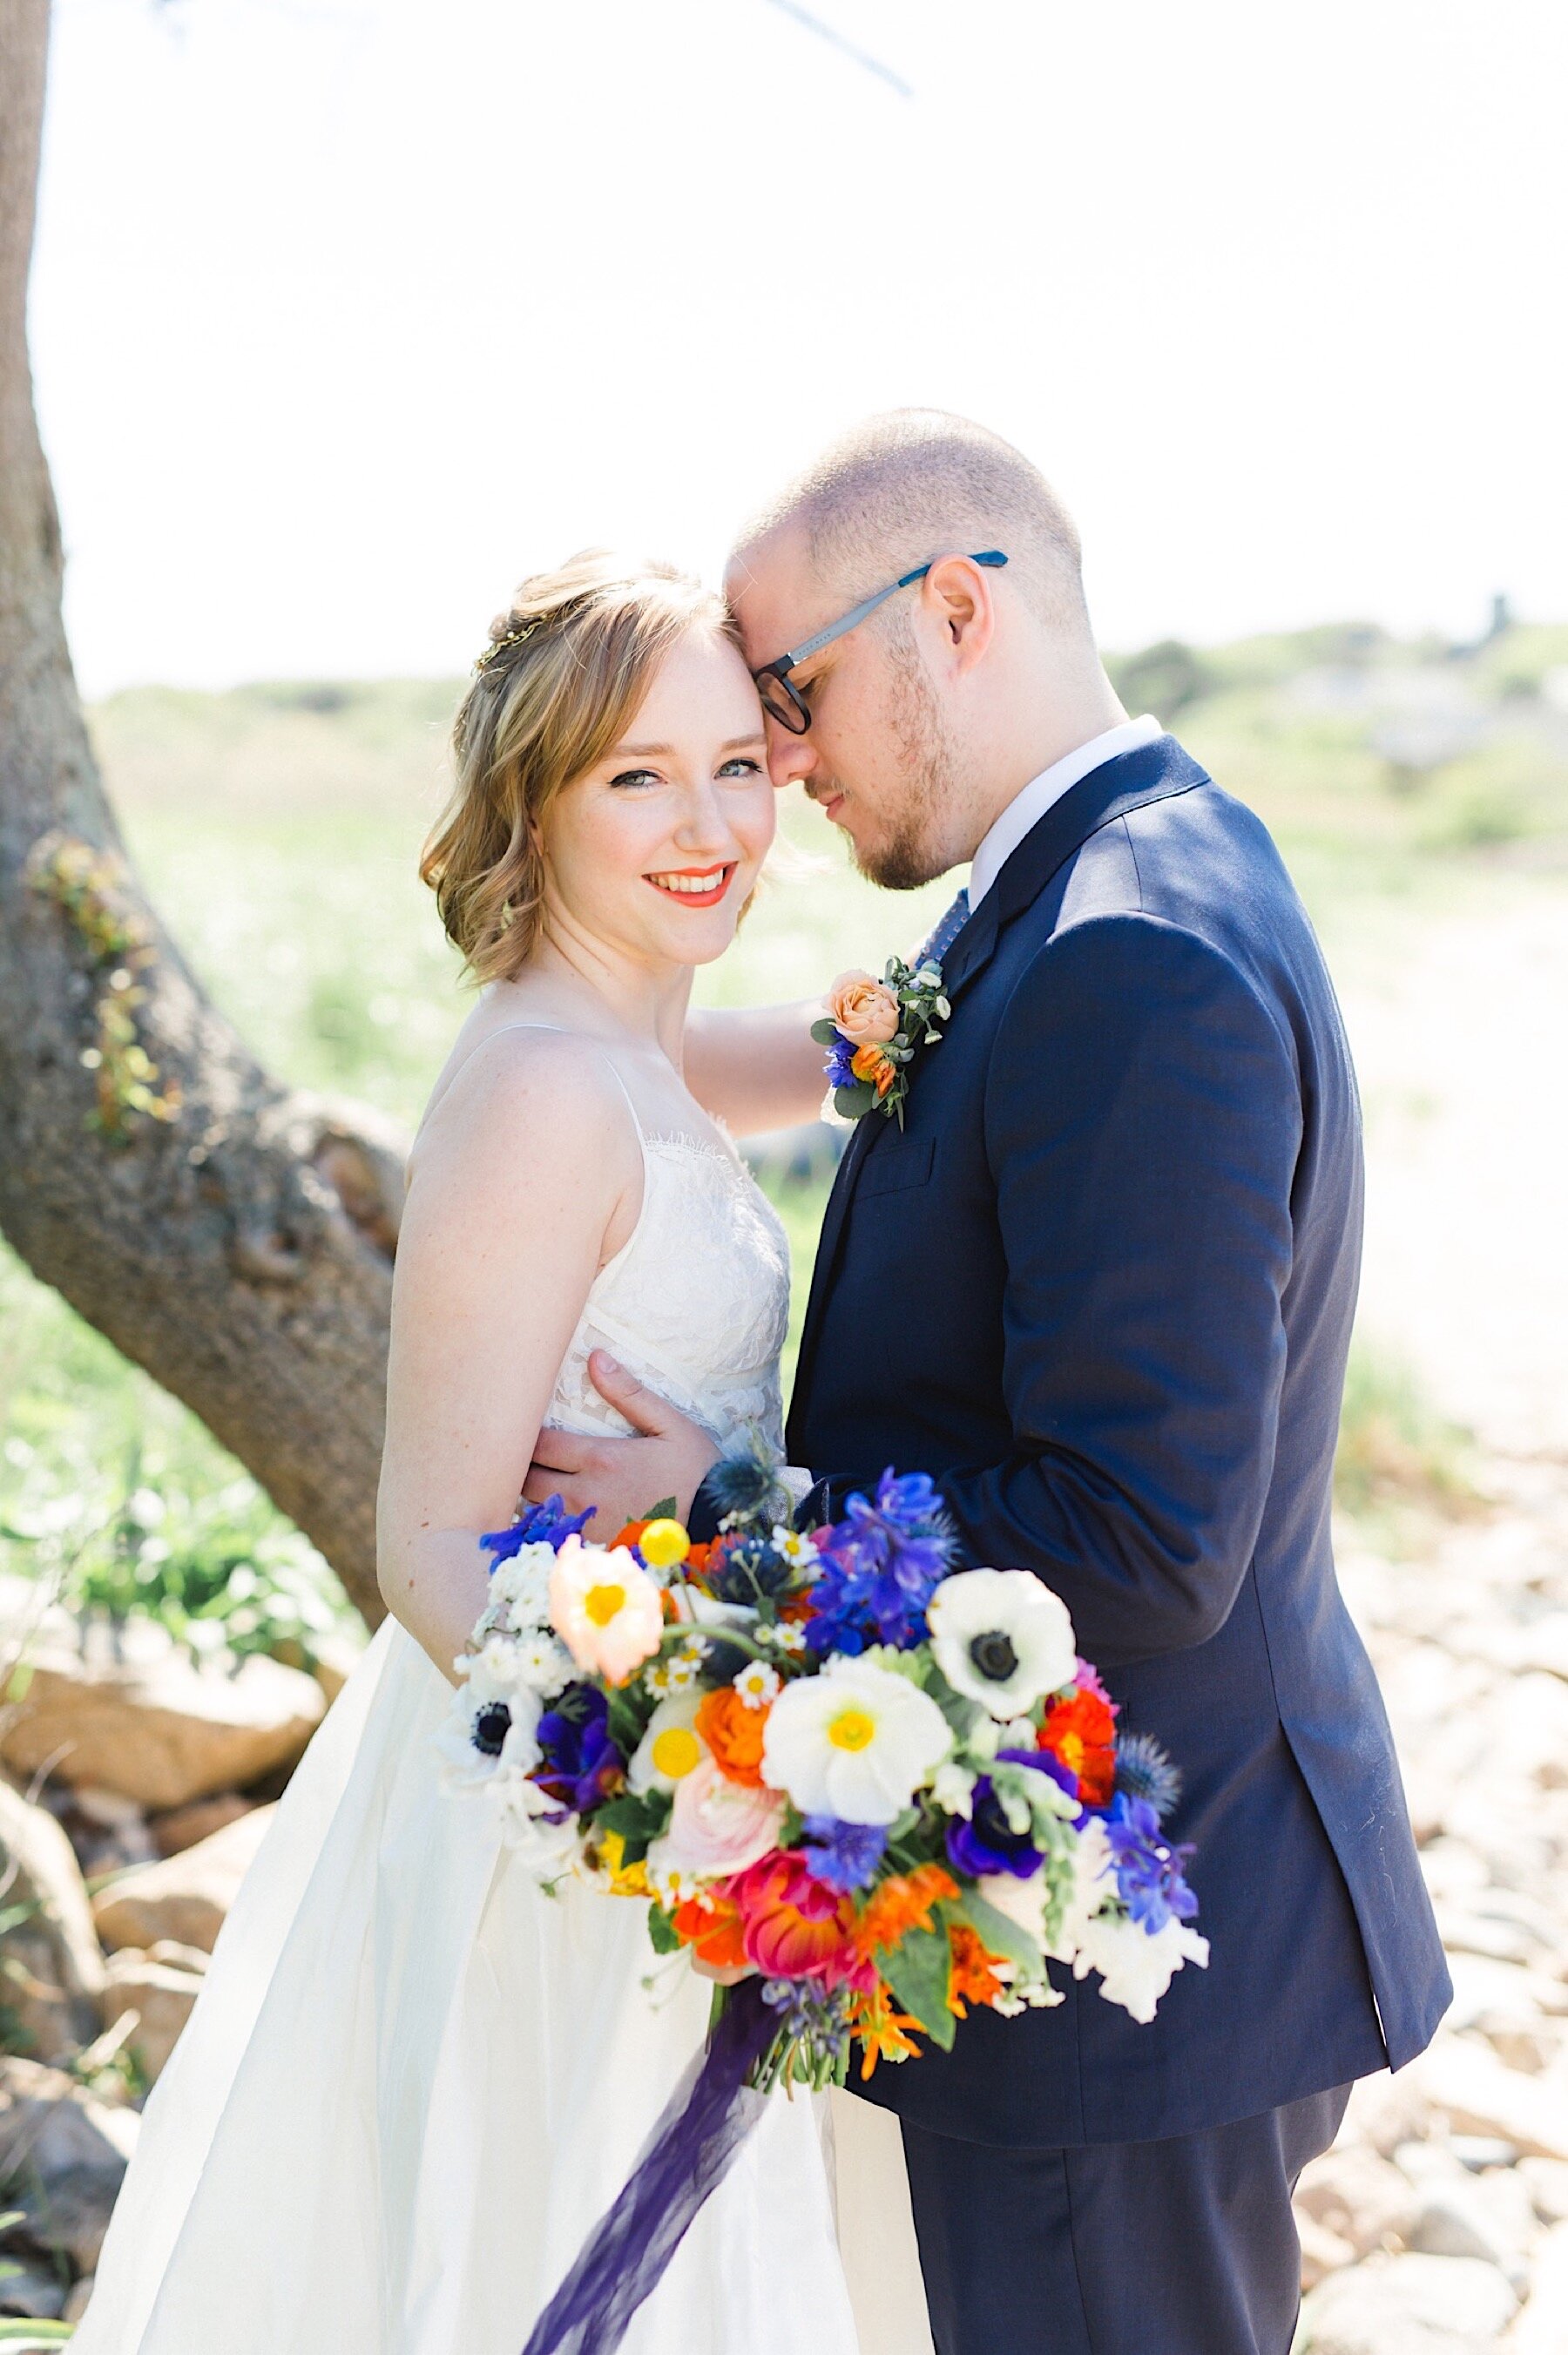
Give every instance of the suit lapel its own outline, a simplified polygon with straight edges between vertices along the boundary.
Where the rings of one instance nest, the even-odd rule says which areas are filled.
[[[990,891],[960,932],[943,961],[944,987],[950,1003],[985,969],[1007,925],[1035,900],[1064,863],[1096,831],[1133,810],[1210,782],[1206,773],[1168,734],[1090,773],[1047,811],[1008,859]],[[885,1117],[869,1112],[859,1118],[839,1166],[826,1209],[813,1273],[795,1377],[795,1396],[805,1394],[854,1188]]]

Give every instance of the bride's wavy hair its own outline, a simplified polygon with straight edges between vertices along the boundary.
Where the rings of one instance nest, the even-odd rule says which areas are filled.
[[[419,872],[434,891],[442,920],[476,982],[515,977],[540,935],[546,877],[540,822],[559,792],[606,756],[640,705],[661,660],[692,630],[706,631],[739,645],[738,631],[721,598],[674,566],[591,549],[521,583],[507,612],[496,617],[454,719],[452,740],[455,785],[446,809],[422,848]]]

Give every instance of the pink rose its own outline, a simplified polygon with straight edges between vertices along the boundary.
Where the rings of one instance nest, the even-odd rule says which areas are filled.
[[[841,975],[832,986],[826,1001],[829,1017],[847,1039],[857,1046],[886,1044],[893,1039],[900,1028],[899,999],[891,987],[861,971],[853,970]]]
[[[705,1757],[676,1785],[670,1826],[667,1833],[655,1842],[649,1855],[650,1868],[695,1879],[706,1879],[740,1872],[776,1848],[786,1807],[783,1795],[728,1779],[711,1757]]]

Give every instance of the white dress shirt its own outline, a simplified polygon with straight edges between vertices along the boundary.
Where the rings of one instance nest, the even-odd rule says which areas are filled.
[[[975,853],[968,886],[969,907],[973,912],[989,890],[1008,858],[1051,806],[1073,785],[1110,760],[1155,741],[1164,731],[1160,722],[1149,714],[1106,730],[1061,758],[1024,785],[994,822]]]

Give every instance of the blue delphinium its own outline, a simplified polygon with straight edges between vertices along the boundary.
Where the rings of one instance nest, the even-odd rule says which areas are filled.
[[[605,1693],[585,1684],[569,1685],[552,1708],[541,1716],[536,1733],[542,1757],[531,1778],[563,1807],[581,1813],[594,1806],[614,1788],[624,1771],[625,1761],[610,1735],[607,1724],[608,1704]]]
[[[578,1516],[566,1515],[563,1497],[558,1491],[541,1504],[526,1506],[517,1518],[505,1529],[481,1535],[480,1543],[493,1557],[492,1566],[515,1556],[526,1545],[547,1542],[558,1552],[569,1536],[581,1533],[596,1510],[592,1507]]]
[[[874,1502],[857,1491],[846,1500],[846,1518],[816,1540],[826,1563],[812,1593],[816,1613],[805,1630],[808,1646],[820,1657],[835,1651],[857,1656],[873,1642],[908,1648],[926,1634],[926,1609],[933,1593],[950,1567],[956,1550],[956,1540],[931,1479],[924,1473],[898,1476],[889,1468],[879,1482]]]
[[[868,1886],[878,1874],[887,1845],[888,1830],[882,1826],[850,1823],[831,1817],[809,1816],[805,1818],[803,1838],[814,1876],[834,1889],[848,1893]]]
[[[1198,1913],[1198,1901],[1182,1878],[1182,1867],[1194,1851],[1190,1843],[1173,1848],[1161,1838],[1158,1817],[1149,1802],[1118,1791],[1103,1820],[1111,1849],[1119,1892],[1132,1918],[1152,1934],[1163,1930],[1171,1919],[1189,1920]]]
[[[829,1047],[824,1067],[825,1074],[834,1089],[856,1084],[852,1063],[856,1049],[854,1043],[839,1033]]]
[[[1147,1802],[1161,1823],[1169,1816],[1180,1794],[1181,1776],[1159,1743],[1147,1734],[1131,1732],[1118,1736],[1115,1752],[1115,1788],[1131,1797]]]

